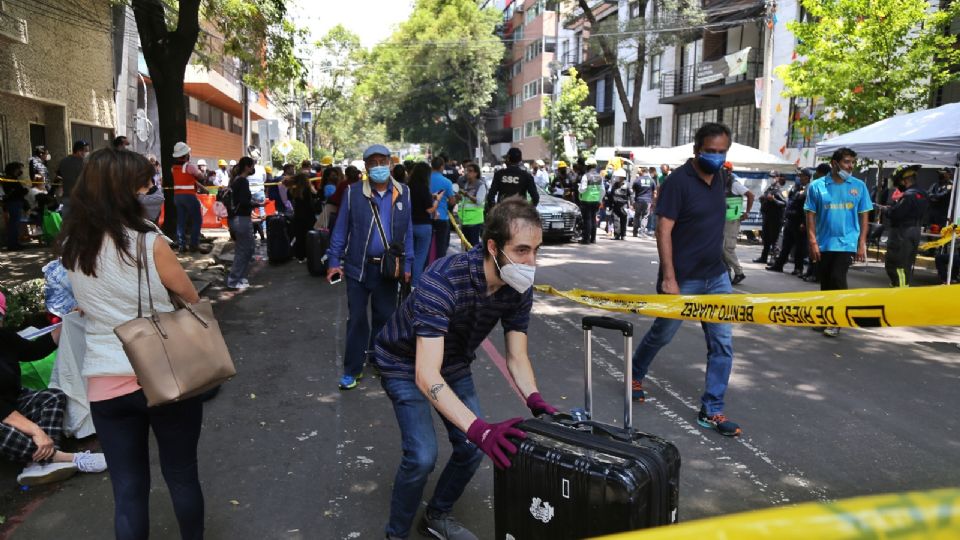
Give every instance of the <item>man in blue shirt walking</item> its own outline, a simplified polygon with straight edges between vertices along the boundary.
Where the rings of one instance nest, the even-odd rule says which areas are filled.
[[[347,332],[344,356],[344,373],[338,385],[343,391],[355,388],[362,375],[367,354],[372,348],[373,339],[396,308],[398,288],[398,282],[382,273],[385,255],[399,251],[403,252],[404,280],[409,283],[414,255],[410,196],[408,188],[390,177],[390,151],[384,145],[373,145],[364,152],[363,156],[369,179],[356,182],[348,187],[341,202],[327,255],[328,263],[327,279],[332,283],[346,275],[347,284],[348,314]],[[372,313],[372,326],[367,314],[369,308]],[[375,218],[374,212],[378,213],[382,229]]]
[[[527,350],[527,335],[537,252],[542,242],[541,221],[535,208],[522,199],[508,199],[496,205],[486,218],[483,242],[468,252],[452,255],[435,263],[422,274],[419,285],[394,314],[376,340],[375,361],[381,373],[381,384],[392,402],[402,437],[402,456],[392,492],[390,517],[386,529],[387,538],[408,538],[430,473],[434,468],[438,451],[431,412],[437,409],[454,449],[417,528],[419,532],[432,538],[448,540],[476,540],[475,536],[451,515],[452,508],[478,468],[484,453],[499,467],[510,467],[509,456],[518,450],[506,437],[524,438],[524,433],[514,427],[522,418],[491,424],[483,420],[470,370],[476,349],[499,321],[505,332],[507,368],[534,415],[557,412],[539,394]]]
[[[441,258],[445,256],[449,248],[450,236],[449,207],[455,196],[453,184],[443,173],[445,165],[445,158],[438,156],[431,161],[432,172],[430,179],[430,190],[433,194],[442,196],[437,205],[436,218],[433,223],[434,237],[436,244],[436,258]]]
[[[831,157],[831,175],[810,184],[805,203],[806,220],[810,259],[817,264],[818,275],[822,290],[847,290],[847,273],[853,261],[865,262],[867,249],[868,215],[873,208],[865,182],[852,176],[857,154],[851,148],[839,148]],[[822,330],[827,337],[839,336],[839,327],[827,327]]]
[[[657,218],[656,236],[660,262],[658,277],[658,291],[662,294],[727,294],[733,291],[723,256],[724,227],[726,219],[726,191],[725,172],[722,168],[731,143],[731,132],[724,124],[706,123],[695,133],[694,158],[672,172],[660,187],[657,203]],[[697,421],[701,426],[714,429],[724,436],[740,436],[741,427],[724,416],[724,397],[732,367],[733,353],[731,324],[701,323],[707,342],[707,360],[705,388]],[[670,342],[682,324],[681,320],[657,318],[636,349],[633,360],[633,398],[638,401],[645,401],[642,381],[659,350]]]

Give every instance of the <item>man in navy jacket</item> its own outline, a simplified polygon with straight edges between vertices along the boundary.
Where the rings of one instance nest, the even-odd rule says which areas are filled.
[[[404,280],[409,282],[414,253],[409,189],[390,177],[390,151],[384,145],[374,145],[365,150],[363,157],[369,178],[349,186],[341,204],[328,251],[328,282],[346,276],[349,315],[344,358],[344,373],[339,383],[341,390],[356,388],[358,379],[362,378],[367,352],[372,350],[372,341],[395,310],[399,283],[382,275],[383,258],[391,246],[402,248],[404,257]],[[374,207],[378,213],[386,241],[386,246],[374,216]],[[372,325],[368,318],[368,306],[372,314]]]

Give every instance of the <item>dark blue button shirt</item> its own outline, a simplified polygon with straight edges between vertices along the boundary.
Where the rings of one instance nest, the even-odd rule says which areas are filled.
[[[506,285],[491,296],[486,295],[487,286],[483,269],[484,253],[479,245],[468,252],[455,254],[439,260],[428,268],[421,277],[419,285],[388,321],[377,337],[375,344],[375,362],[384,377],[415,378],[416,336],[433,337],[444,337],[444,357],[440,373],[446,380],[455,380],[468,374],[470,365],[476,356],[475,351],[499,320],[505,332],[514,331],[527,332],[533,294],[532,288],[522,295]]]
[[[723,234],[726,208],[725,193],[725,183],[719,171],[709,185],[699,177],[692,164],[692,159],[674,171],[665,179],[655,206],[657,215],[674,220],[675,224],[672,233],[673,261],[677,281],[714,278],[726,270],[723,260]]]

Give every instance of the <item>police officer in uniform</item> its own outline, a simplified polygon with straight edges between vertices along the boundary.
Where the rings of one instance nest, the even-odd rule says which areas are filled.
[[[581,179],[578,190],[583,224],[582,244],[596,243],[596,231],[597,225],[596,221],[601,199],[604,193],[603,184],[603,178],[597,168],[597,162],[595,158],[587,158],[584,163],[587,168]]]
[[[768,255],[775,247],[780,234],[786,204],[786,200],[783,194],[783,188],[785,180],[777,171],[771,172],[772,182],[761,197],[762,233],[763,247],[760,257],[752,262],[767,264],[768,260]]]
[[[518,148],[510,148],[506,155],[507,166],[495,173],[487,197],[485,211],[489,212],[495,204],[508,197],[529,195],[531,205],[535,208],[539,202],[539,194],[533,176],[521,166],[522,158],[522,151]]]
[[[904,186],[903,194],[895,204],[882,208],[889,228],[885,261],[885,267],[893,287],[904,287],[909,286],[921,236],[920,223],[929,206],[929,199],[926,192],[916,187],[916,169],[911,167],[904,172],[902,178]]]
[[[783,233],[783,244],[779,257],[765,269],[771,271],[782,272],[792,250],[794,257],[794,268],[792,275],[799,276],[803,274],[804,260],[807,254],[804,205],[806,198],[806,189],[810,182],[814,173],[813,168],[806,168],[799,171],[799,184],[793,187],[789,194],[785,212],[785,219]]]

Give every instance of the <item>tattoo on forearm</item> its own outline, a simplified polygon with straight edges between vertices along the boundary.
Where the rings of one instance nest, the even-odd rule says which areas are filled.
[[[433,400],[436,401],[438,400],[438,393],[443,389],[445,385],[440,383],[430,386],[429,392]]]

